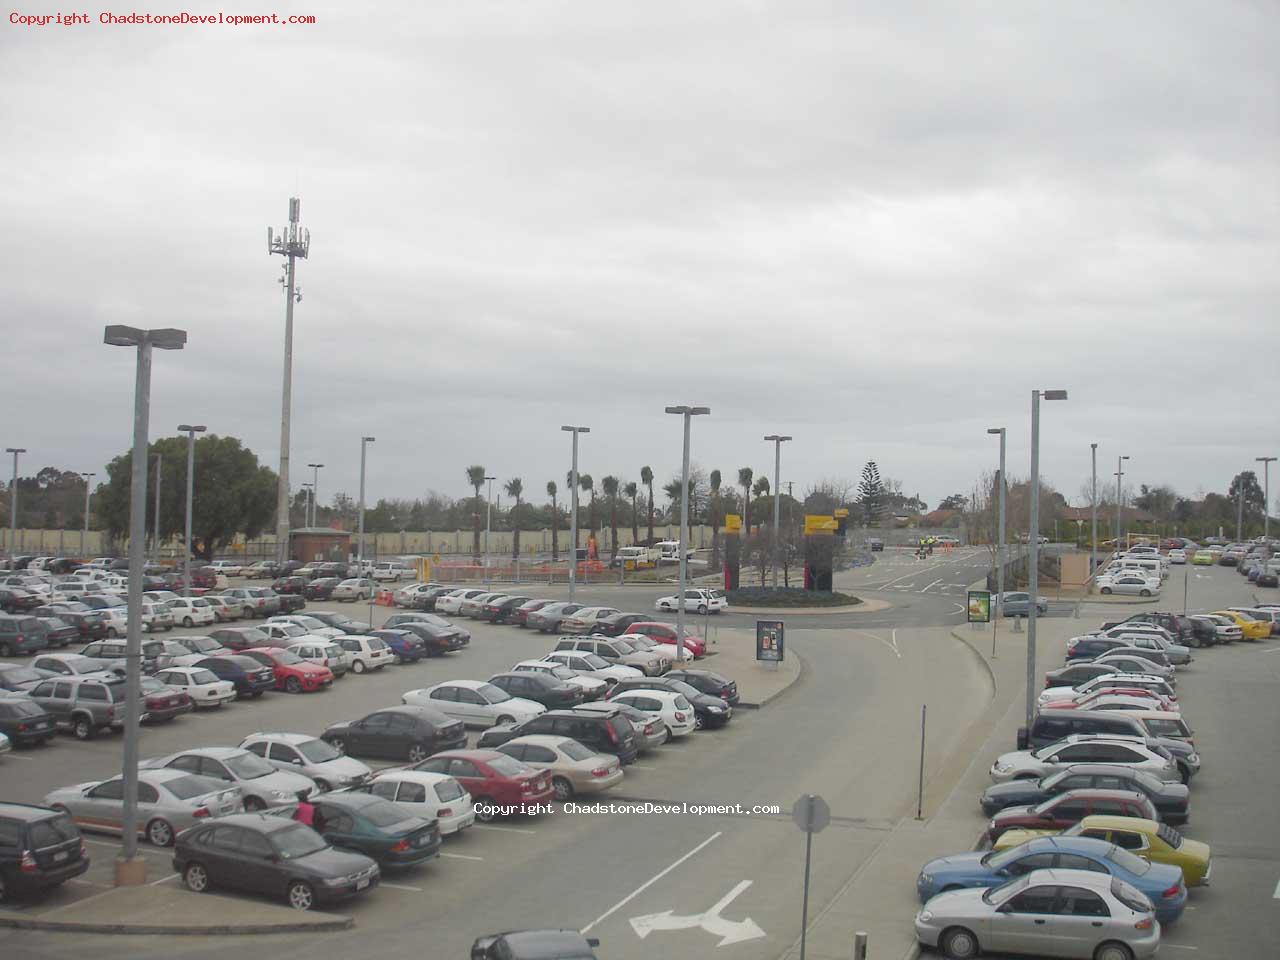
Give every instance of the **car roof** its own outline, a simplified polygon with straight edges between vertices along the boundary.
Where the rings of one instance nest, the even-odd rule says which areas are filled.
[[[0,817],[22,820],[30,822],[46,819],[62,815],[60,811],[36,805],[16,802],[4,801],[0,803]]]
[[[300,744],[318,739],[312,735],[283,732],[257,732],[247,735],[241,743],[246,743],[252,740],[261,740],[281,742],[291,744]]]
[[[1084,796],[1095,799],[1131,799],[1148,800],[1147,795],[1139,791],[1108,788],[1090,788],[1080,788],[1063,792],[1050,799],[1059,802],[1062,798]]]
[[[425,784],[436,784],[455,779],[447,774],[434,772],[392,768],[388,768],[374,772],[371,781],[396,779],[410,780]]]
[[[241,747],[207,746],[209,747],[195,747],[177,751],[170,756],[193,755],[203,756],[215,759],[225,759],[247,752]]]
[[[559,749],[565,743],[570,741],[575,742],[572,738],[558,735],[530,734],[517,737],[508,741],[503,746],[514,744],[530,744]]]
[[[331,803],[351,809],[360,809],[387,802],[384,798],[364,793],[329,792],[318,798],[316,802]]]
[[[1156,834],[1160,826],[1156,821],[1144,818],[1097,814],[1088,816],[1082,819],[1081,823],[1084,828],[1117,829],[1130,829],[1152,834]]]
[[[520,960],[556,960],[565,956],[584,957],[593,955],[583,936],[575,930],[530,930],[509,932],[499,935]]]
[[[447,685],[452,685],[470,689],[477,689],[490,683],[486,680],[456,679],[452,680],[441,681],[427,688],[432,689]]]
[[[508,756],[495,750],[477,748],[475,749],[460,749],[437,752],[427,759],[452,758],[465,759],[475,761],[487,762],[500,757]]]
[[[200,822],[204,824],[227,824],[246,827],[266,833],[272,833],[292,828],[297,825],[297,821],[289,818],[271,814],[251,813],[242,813],[223,816]]]

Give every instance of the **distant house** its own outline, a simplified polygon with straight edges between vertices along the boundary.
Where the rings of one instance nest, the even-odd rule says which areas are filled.
[[[1136,524],[1147,524],[1157,522],[1157,518],[1144,510],[1132,507],[1124,507],[1121,512],[1123,525],[1128,526]],[[1076,522],[1091,523],[1092,507],[1084,507],[1065,507],[1060,512],[1060,519],[1065,522]],[[1114,529],[1116,511],[1114,505],[1099,504],[1097,510],[1099,526],[1105,529]]]

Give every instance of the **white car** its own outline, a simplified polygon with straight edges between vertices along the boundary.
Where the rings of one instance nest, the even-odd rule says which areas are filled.
[[[621,639],[637,650],[652,653],[666,664],[660,671],[664,673],[673,666],[678,657],[678,653],[674,644],[661,643],[649,636],[642,634],[625,634],[612,639]],[[686,659],[692,659],[692,654],[687,652]]]
[[[331,639],[352,657],[351,672],[359,674],[372,670],[380,669],[395,661],[394,652],[379,638],[356,635],[343,635]]]
[[[373,581],[366,578],[351,578],[342,581],[332,589],[330,599],[337,601],[357,601],[369,599],[377,591]]]
[[[1150,746],[1145,738],[1114,736],[1105,737],[1082,735],[1073,736],[1035,750],[1014,751],[1000,756],[989,771],[992,782],[999,783],[1019,779],[1038,779],[1074,764],[1118,764],[1147,772],[1161,780],[1172,783],[1182,782],[1175,760],[1162,749]]]
[[[221,680],[211,671],[206,668],[191,666],[171,666],[158,671],[155,675],[156,679],[170,686],[183,690],[191,699],[195,708],[206,708],[220,707],[225,703],[234,700],[237,696],[234,683]]]
[[[416,576],[416,572],[403,564],[398,562],[379,562],[374,564],[370,575],[373,580],[381,581],[398,582],[403,579],[410,579]]]
[[[701,589],[686,589],[685,594],[685,612],[695,612],[701,614],[722,612],[728,608],[728,601],[720,591]],[[655,603],[655,609],[659,611],[675,611],[679,605],[679,598],[677,594],[658,599]]]
[[[581,651],[551,651],[542,658],[546,661],[561,664],[580,676],[593,677],[604,681],[611,686],[620,680],[644,677],[643,671],[633,667],[611,664],[595,654]]]
[[[283,641],[287,644],[301,640],[309,635],[310,631],[304,627],[287,621],[266,621],[258,626],[270,639]]]
[[[558,662],[543,660],[525,660],[515,664],[512,669],[517,672],[534,672],[543,673],[564,682],[582,688],[585,700],[595,700],[604,696],[609,686],[604,680],[585,675],[580,675]]]
[[[696,719],[694,709],[683,694],[664,690],[631,689],[611,698],[610,701],[631,706],[645,714],[647,719],[658,719],[669,729],[672,738],[687,736],[696,729]]]
[[[478,617],[485,603],[505,595],[498,592],[482,592],[463,599],[459,606],[458,614],[472,618]]]
[[[265,623],[270,624],[276,623],[289,624],[302,628],[308,634],[312,636],[329,637],[335,637],[343,635],[343,630],[328,626],[318,619],[302,614],[273,615]]]
[[[302,659],[310,661],[329,668],[336,680],[345,675],[352,667],[354,663],[353,657],[333,639],[312,636],[290,644],[287,649]]]
[[[456,834],[476,822],[472,797],[456,779],[445,774],[408,770],[387,770],[374,775],[371,781],[356,790],[392,801],[407,815],[436,821],[441,835]]]
[[[393,599],[397,606],[404,607],[411,607],[419,594],[433,588],[439,587],[441,585],[434,582],[420,582],[408,585],[396,591]]]
[[[175,623],[185,628],[212,624],[216,622],[217,618],[213,608],[208,601],[202,598],[180,598],[168,601],[166,605],[174,619]]]
[[[437,598],[435,607],[437,613],[458,615],[463,601],[482,594],[489,591],[470,588],[461,588]]]
[[[260,732],[251,734],[241,742],[240,747],[263,758],[276,769],[302,774],[314,780],[318,789],[323,792],[357,786],[370,778],[372,770],[359,760],[341,754],[326,742],[306,734]]]
[[[1105,574],[1096,578],[1096,584],[1101,594],[1132,595],[1147,597],[1160,593],[1161,581],[1158,577],[1149,577],[1133,571],[1125,571],[1114,575]]]
[[[1175,697],[1173,688],[1165,681],[1158,676],[1117,672],[1094,677],[1075,686],[1057,686],[1047,688],[1039,694],[1037,702],[1038,707],[1046,703],[1071,700],[1081,695],[1087,695],[1101,688],[1110,687],[1124,687],[1148,689],[1167,697]]]
[[[513,696],[487,681],[454,680],[440,683],[427,688],[411,690],[402,695],[401,701],[407,705],[432,707],[452,718],[461,720],[468,726],[485,727],[523,722],[547,711],[543,704]]]
[[[243,565],[231,561],[223,560],[216,560],[206,565],[211,567],[218,573],[228,577],[241,576],[244,570]]]
[[[1168,555],[1168,559],[1171,564],[1185,564],[1187,561],[1186,550],[1175,548],[1169,551]]]

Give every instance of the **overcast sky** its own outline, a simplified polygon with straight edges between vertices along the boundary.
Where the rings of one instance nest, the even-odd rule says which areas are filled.
[[[0,25],[0,316],[4,316],[3,445],[29,448],[23,466],[97,470],[130,444],[133,354],[101,344],[106,323],[187,328],[189,349],[155,360],[152,437],[191,421],[240,438],[274,469],[278,462],[283,316],[279,258],[266,255],[265,227],[283,225],[294,194],[313,237],[297,309],[292,453],[294,487],[322,460],[321,498],[357,488],[360,434],[371,434],[369,496],[466,495],[465,466],[478,462],[503,480],[519,474],[536,499],[569,468],[568,422],[586,424],[580,470],[634,481],[647,463],[664,483],[680,469],[681,426],[665,404],[709,404],[714,415],[694,421],[693,459],[732,478],[744,464],[773,475],[769,432],[789,433],[782,474],[801,490],[825,475],[855,478],[868,458],[930,503],[970,487],[997,456],[987,426],[1008,426],[1010,473],[1028,474],[1031,389],[1068,388],[1071,399],[1042,409],[1042,474],[1074,501],[1089,472],[1089,442],[1099,443],[1100,473],[1109,482],[1118,453],[1132,455],[1127,480],[1172,483],[1182,494],[1225,489],[1233,473],[1280,449],[1276,409],[1280,125],[1277,47],[1280,7],[1271,2],[719,2],[281,3],[274,10],[315,15],[317,26],[103,26],[80,27]],[[217,12],[219,5],[142,3],[136,12]]]

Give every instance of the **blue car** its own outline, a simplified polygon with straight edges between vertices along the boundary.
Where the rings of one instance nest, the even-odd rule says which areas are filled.
[[[422,640],[412,632],[400,629],[378,629],[370,632],[369,636],[377,637],[383,640],[391,650],[396,659],[397,663],[417,662],[426,656],[427,652]]]
[[[988,888],[1035,870],[1045,868],[1082,869],[1108,873],[1134,886],[1149,898],[1155,907],[1157,919],[1165,925],[1181,917],[1188,895],[1180,867],[1149,862],[1107,841],[1083,837],[1046,836],[1030,840],[1006,851],[965,853],[932,860],[925,865],[917,879],[917,891],[922,904],[940,892],[966,888]]]

